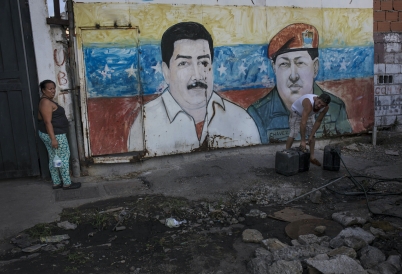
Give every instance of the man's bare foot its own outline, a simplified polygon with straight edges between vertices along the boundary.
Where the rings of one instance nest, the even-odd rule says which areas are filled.
[[[318,160],[314,158],[315,159],[310,159],[310,162],[315,165],[320,166],[321,166],[321,164]]]

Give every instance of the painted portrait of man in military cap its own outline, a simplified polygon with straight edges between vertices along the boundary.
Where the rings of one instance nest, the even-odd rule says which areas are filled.
[[[256,123],[259,131],[262,143],[268,143],[274,141],[285,141],[289,133],[289,128],[288,117],[291,109],[291,105],[300,97],[307,94],[317,94],[315,95],[327,94],[331,97],[331,101],[329,109],[320,128],[317,132],[317,136],[321,136],[324,134],[338,134],[352,132],[352,129],[348,119],[344,102],[338,97],[325,91],[315,83],[319,68],[319,35],[317,30],[314,26],[303,23],[296,23],[287,26],[276,34],[269,43],[268,50],[268,57],[271,61],[272,66],[276,77],[276,85],[267,95],[257,101],[248,108],[248,113],[252,116]]]

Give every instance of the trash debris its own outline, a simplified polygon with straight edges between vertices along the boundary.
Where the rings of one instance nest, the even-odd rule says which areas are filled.
[[[384,150],[385,154],[395,156],[399,156],[399,152],[394,150],[385,150],[385,152]]]
[[[99,214],[108,213],[122,210],[125,208],[121,207],[117,207],[119,208],[114,208],[103,211],[100,211]]]
[[[115,241],[114,240],[118,237],[116,236],[109,238],[108,241],[109,242]]]
[[[49,236],[43,237],[45,236],[40,237],[40,241],[42,242],[51,243],[56,243],[61,242],[61,241],[70,239],[69,235],[65,234],[61,235],[59,235]]]
[[[175,220],[177,219],[171,218],[167,218],[165,222],[165,225],[170,228],[177,227],[178,227],[182,224],[187,222],[186,220],[180,221]]]
[[[42,247],[48,245],[46,244],[39,244],[32,246],[22,249],[23,252],[30,253],[37,251],[42,248]]]
[[[264,212],[257,209],[251,209],[249,213],[248,213],[245,215],[251,217],[255,217],[266,218],[267,216],[268,215]]]
[[[89,234],[88,232],[88,237],[93,237],[96,232],[90,232]]]
[[[352,144],[345,147],[345,148],[352,151],[355,151],[359,152],[360,150],[356,144]]]
[[[58,223],[57,222],[57,226],[60,228],[67,230],[73,230],[77,228],[77,225],[69,222],[70,221],[66,221]]]
[[[292,208],[286,207],[284,209],[273,213],[273,215],[267,215],[272,218],[277,219],[284,221],[292,222],[304,219],[320,219],[320,218],[306,214],[301,210],[299,209]]]
[[[121,231],[126,229],[126,227],[124,226],[118,226],[120,227],[116,227],[115,230],[116,231]]]

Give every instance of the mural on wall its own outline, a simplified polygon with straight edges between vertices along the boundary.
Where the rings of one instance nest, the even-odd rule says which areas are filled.
[[[319,36],[317,29],[311,25],[303,23],[296,23],[288,26],[283,29],[273,37],[268,46],[268,56],[271,62],[276,78],[276,84],[269,94],[260,99],[248,108],[248,111],[257,123],[262,143],[269,143],[270,141],[285,140],[290,134],[288,119],[291,109],[292,104],[303,95],[308,94],[315,94],[319,96],[323,93],[330,95],[331,99],[330,107],[316,135],[318,137],[322,136],[325,130],[325,134],[338,134],[351,133],[352,129],[348,120],[344,102],[339,98],[325,91],[315,83],[314,79],[317,77],[319,68],[319,54],[318,50]]]
[[[162,68],[164,79],[168,86],[159,97],[149,102],[144,105],[144,115],[145,145],[147,152],[151,155],[158,155],[194,151],[201,146],[208,147],[229,147],[260,144],[260,140],[257,128],[254,122],[244,109],[219,96],[213,89],[213,64],[214,56],[213,41],[211,35],[201,24],[193,22],[181,22],[167,29],[161,40]],[[137,149],[136,145],[141,133],[142,116],[139,116],[131,128],[128,140],[128,149],[132,151]]]
[[[374,122],[373,97],[373,48],[371,23],[372,9],[359,9],[313,8],[295,9],[284,7],[201,6],[194,10],[191,5],[133,4],[79,4],[75,4],[76,24],[78,28],[83,27],[79,35],[83,60],[90,148],[91,155],[101,155],[145,150],[148,156],[163,155],[195,151],[206,148],[244,146],[285,140],[289,134],[288,119],[290,105],[300,96],[307,93],[321,94],[326,93],[332,97],[330,108],[317,135],[323,136],[361,132],[370,128]],[[113,16],[117,14],[122,25],[129,23],[138,27],[123,29],[87,29],[96,24],[108,26],[117,23]]]

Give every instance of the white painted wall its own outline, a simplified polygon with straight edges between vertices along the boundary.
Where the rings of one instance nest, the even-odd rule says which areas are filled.
[[[34,47],[38,77],[38,84],[45,79],[49,79],[56,82],[57,92],[54,100],[64,107],[66,112],[67,118],[71,121],[73,117],[71,95],[67,92],[60,92],[60,90],[69,89],[70,87],[69,79],[66,68],[67,55],[65,54],[66,42],[63,36],[62,27],[58,26],[51,26],[46,23],[46,19],[48,16],[48,11],[46,3],[46,0],[29,0],[31,23],[32,27]]]

